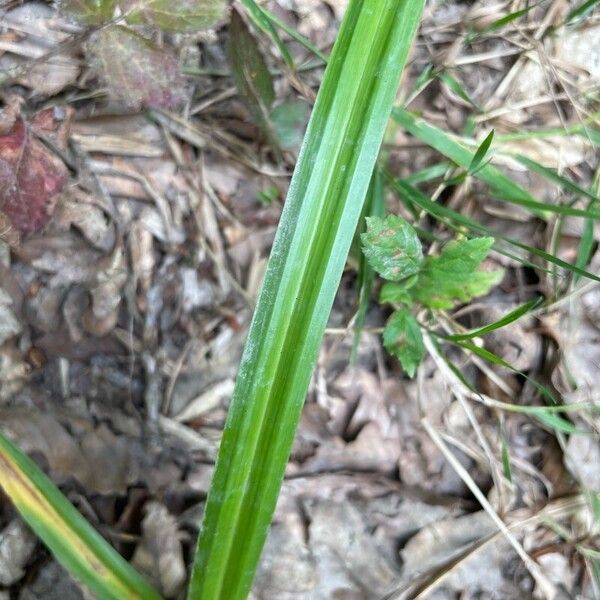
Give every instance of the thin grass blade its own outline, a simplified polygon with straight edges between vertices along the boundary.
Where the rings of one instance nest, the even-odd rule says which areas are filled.
[[[515,183],[499,169],[489,163],[471,174],[486,183],[494,190],[497,197],[502,200],[526,208],[533,214],[541,218],[545,218],[551,213],[589,218],[600,218],[600,212],[579,209],[567,206],[547,204],[538,201],[526,190]],[[393,112],[393,118],[412,135],[465,169],[469,169],[475,154],[451,135],[402,109],[396,108]]]
[[[423,10],[424,0],[351,0],[325,73],[285,205],[239,371],[207,503],[189,593],[190,600],[243,599],[248,594],[277,499],[296,428],[322,337],[362,208],[400,78]]]
[[[0,433],[0,485],[23,518],[70,574],[98,597],[109,600],[160,600],[160,595],[117,553],[83,517],[54,484],[29,457],[17,448],[7,437]]]

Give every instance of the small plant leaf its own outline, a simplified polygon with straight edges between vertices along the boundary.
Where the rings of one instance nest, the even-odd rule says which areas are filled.
[[[57,198],[68,181],[68,171],[60,159],[49,151],[44,145],[33,136],[23,119],[17,118],[10,129],[0,136],[0,210],[9,223],[5,223],[5,230],[9,225],[17,232],[26,234],[38,231],[44,227],[50,218]]]
[[[120,0],[120,7],[128,14],[127,21],[133,24],[147,24],[156,26],[168,31],[187,33],[191,33],[207,29],[217,24],[225,16],[227,5],[227,0],[179,0],[175,2],[171,0]]]
[[[116,6],[117,0],[60,0],[58,4],[59,10],[81,23],[85,25],[100,25],[112,18]]]
[[[267,65],[258,45],[257,41],[239,13],[234,9],[231,20],[228,51],[235,81],[239,91],[246,101],[255,122],[275,149],[279,148],[271,119],[271,111],[275,96],[273,81]]]
[[[373,217],[367,218],[367,231],[361,235],[364,252],[373,269],[386,279],[393,281],[398,281],[418,272],[423,262],[423,256],[421,244],[414,228],[404,219],[395,215],[389,215],[384,219]]]
[[[393,312],[385,327],[383,334],[383,339],[384,345],[388,352],[397,357],[406,373],[412,378],[415,374],[417,368],[421,362],[425,354],[425,348],[420,327],[416,319],[408,308]]]
[[[413,302],[412,298],[410,294],[410,289],[416,285],[418,279],[418,275],[414,275],[400,282],[387,282],[382,286],[379,299],[381,303],[400,304],[405,304],[410,306]]]
[[[467,302],[478,296],[485,295],[496,284],[500,281],[504,272],[500,270],[488,272],[476,271],[487,255],[495,240],[491,236],[466,240],[457,240],[449,242],[443,249],[439,256],[430,256],[426,258],[417,282],[411,290],[413,298],[428,308],[437,309],[450,309],[458,302]]]
[[[152,108],[174,109],[185,103],[187,96],[185,81],[180,73],[178,60],[172,53],[160,48],[149,40],[126,27],[115,25],[99,31],[91,38],[88,49],[92,64],[99,76],[107,86],[110,95],[131,109]]]

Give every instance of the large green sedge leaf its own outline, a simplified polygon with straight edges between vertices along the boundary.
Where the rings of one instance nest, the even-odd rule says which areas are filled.
[[[100,535],[83,517],[45,474],[5,436],[0,433],[0,485],[26,522],[42,540],[66,570],[99,598],[110,600],[160,600],[160,596]]]
[[[489,185],[499,199],[526,208],[533,214],[542,218],[551,213],[589,218],[600,218],[600,212],[575,208],[567,206],[547,204],[538,201],[526,190],[515,183],[499,169],[489,163],[470,174]],[[468,170],[476,154],[466,147],[452,135],[436,127],[400,108],[396,108],[393,112],[393,118],[412,135],[433,148],[458,165]]]
[[[288,194],[242,360],[207,501],[189,593],[191,600],[240,599],[247,597],[272,516],[297,425],[330,310],[362,208],[400,78],[423,8],[424,0],[351,0],[327,67]]]

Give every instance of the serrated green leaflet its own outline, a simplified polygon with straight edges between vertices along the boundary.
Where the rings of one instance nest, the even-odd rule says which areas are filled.
[[[471,230],[489,235],[502,240],[515,247],[520,248],[550,263],[580,276],[596,281],[600,281],[600,277],[581,268],[576,265],[567,262],[549,253],[496,232],[450,208],[434,202],[418,189],[401,180],[394,180],[392,184],[405,201],[413,203],[436,218],[442,220],[452,227],[458,224]],[[510,256],[510,254],[501,248],[496,248],[496,250]]]
[[[445,245],[440,255],[427,257],[415,285],[410,289],[410,293],[413,298],[425,306],[435,309],[450,309],[457,302],[468,302],[473,298],[485,294],[502,279],[503,271],[477,271],[478,267],[486,257],[494,242],[494,238],[488,237],[463,240],[454,240]]]
[[[386,279],[393,281],[398,281],[418,272],[423,261],[423,255],[420,241],[414,228],[405,220],[395,215],[389,215],[384,219],[377,217],[370,217],[366,219],[367,231],[361,235],[364,253],[373,269]]]
[[[410,377],[414,376],[417,368],[421,362],[425,354],[425,348],[420,327],[416,319],[407,307],[394,312],[391,316],[386,324],[383,334],[384,347],[392,354],[398,358],[404,370]]]
[[[0,433],[0,485],[23,518],[48,547],[60,563],[75,577],[99,598],[110,600],[160,600],[160,596],[89,524],[43,472],[5,436]]]
[[[293,438],[327,320],[361,210],[403,68],[421,16],[424,0],[351,0],[322,83],[288,195],[240,367],[205,512],[189,595],[193,600],[244,599],[248,593],[274,509]]]

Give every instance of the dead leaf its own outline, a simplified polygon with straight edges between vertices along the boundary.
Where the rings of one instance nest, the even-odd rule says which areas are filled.
[[[18,335],[21,331],[22,327],[19,321],[16,317],[12,309],[12,298],[0,286],[0,346],[7,340],[14,336]]]
[[[50,54],[69,37],[67,23],[58,18],[55,11],[45,3],[33,1],[24,3],[2,16],[2,23],[12,32],[0,42],[0,48],[6,52],[0,55],[0,70],[18,69],[26,66],[25,74],[17,80],[20,84],[32,90],[35,95],[45,95],[52,96],[59,93],[66,87],[74,83],[78,77],[80,68],[78,59],[70,53]],[[28,64],[34,59],[38,59],[45,55],[49,55],[40,62],[32,66]]]
[[[238,12],[234,10],[231,17],[228,51],[236,85],[247,103],[255,122],[260,128],[271,144],[278,148],[277,141],[271,117],[271,112],[275,96],[274,86],[272,77],[255,38]]]
[[[132,562],[136,567],[147,574],[167,598],[172,598],[176,596],[186,581],[186,569],[181,544],[181,535],[179,531],[177,521],[168,511],[165,506],[157,502],[150,502],[146,507],[146,513],[142,525],[143,536],[141,542],[136,548]]]
[[[0,137],[0,209],[9,220],[15,229],[24,234],[38,231],[44,227],[52,214],[57,197],[68,181],[68,172],[64,164],[41,143],[31,135],[23,119],[18,118],[11,130]]]
[[[591,434],[573,434],[569,438],[565,453],[564,460],[566,466],[573,475],[585,488],[595,492],[600,493],[600,440],[597,435]]]
[[[37,543],[36,539],[30,529],[26,527],[20,519],[15,519],[8,524],[0,533],[0,585],[7,586],[11,586],[22,578],[25,574],[25,567],[30,560]]]
[[[87,46],[87,52],[92,65],[109,90],[110,95],[130,108],[136,110],[146,107],[155,108],[176,109],[186,102],[187,96],[185,81],[180,72],[178,58],[166,49],[162,49],[146,38],[126,27],[116,25],[101,30],[92,36]]]

